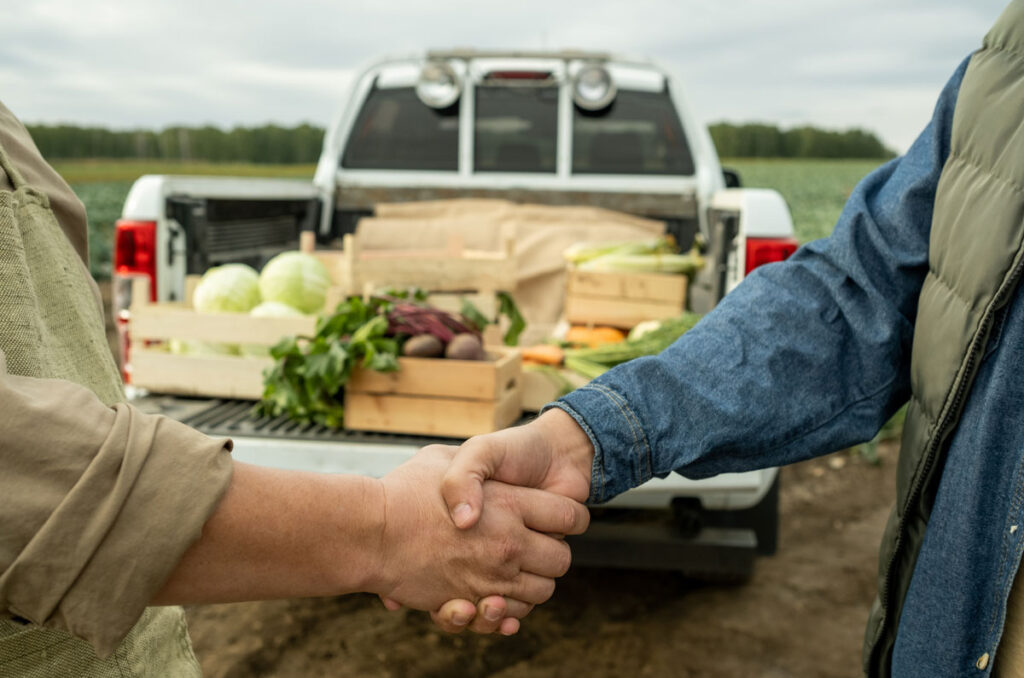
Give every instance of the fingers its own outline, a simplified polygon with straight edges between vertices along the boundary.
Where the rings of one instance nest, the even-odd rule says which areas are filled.
[[[383,596],[379,596],[385,608],[390,611],[396,611],[402,608],[401,603],[382,595]]]
[[[531,604],[540,604],[548,600],[554,592],[555,583],[553,578],[523,571],[515,579],[508,587],[507,596]]]
[[[511,627],[507,620],[516,620],[515,628],[512,633],[518,631],[518,619],[524,617],[533,609],[534,605],[513,599],[506,599],[500,596],[488,596],[479,602],[476,609],[476,614],[468,628],[475,633],[481,634],[502,633],[502,629]],[[511,635],[509,632],[504,635]]]
[[[445,631],[451,633],[461,633],[477,613],[477,607],[468,600],[457,599],[448,601],[437,611],[430,613],[432,620]],[[493,597],[501,599],[504,604],[502,597]]]
[[[479,520],[483,501],[483,483],[486,479],[491,478],[504,459],[505,446],[498,443],[496,437],[484,437],[471,439],[462,446],[449,467],[442,482],[441,491],[456,526],[462,529],[472,527]]]
[[[561,539],[533,532],[529,532],[525,534],[520,557],[520,566],[524,573],[531,573],[540,577],[553,579],[564,575],[568,570],[571,564],[571,551],[569,546]]]
[[[521,625],[519,619],[512,617],[506,617],[502,622],[498,630],[499,633],[506,636],[510,636],[516,634],[519,630]]]
[[[528,528],[540,532],[562,535],[575,535],[584,533],[589,525],[589,512],[584,505],[571,499],[549,492],[532,488],[509,486],[506,488],[512,493],[521,512],[524,523]]]
[[[501,596],[489,596],[482,599],[475,607],[467,600],[450,600],[437,611],[431,613],[432,620],[445,631],[451,633],[459,633],[465,629],[480,634],[500,633],[504,635],[512,635],[519,631],[520,625],[519,620],[527,615],[533,609],[534,605],[514,599],[506,599]]]

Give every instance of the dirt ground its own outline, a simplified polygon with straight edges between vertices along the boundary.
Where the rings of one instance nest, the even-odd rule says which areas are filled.
[[[877,546],[894,493],[895,448],[883,444],[878,467],[845,452],[782,470],[780,549],[776,555],[759,560],[753,578],[744,585],[701,585],[669,573],[574,568],[560,582],[553,599],[533,612],[515,637],[450,636],[435,629],[426,614],[407,611],[388,613],[373,596],[212,606],[188,610],[194,644],[207,678],[280,677],[440,678],[444,677],[617,678],[628,676],[822,678],[859,676],[861,636],[874,590]]]

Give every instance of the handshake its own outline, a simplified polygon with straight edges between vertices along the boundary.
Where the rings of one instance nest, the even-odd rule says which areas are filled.
[[[554,579],[567,571],[572,557],[563,536],[584,533],[590,517],[582,502],[589,496],[593,449],[588,437],[567,413],[553,408],[530,424],[473,438],[459,447],[434,445],[423,448],[411,459],[377,482],[382,522],[378,562],[370,566],[373,572],[364,589],[378,594],[388,609],[395,610],[403,606],[430,611],[433,619],[445,631],[514,634],[519,630],[519,620],[554,593]]]

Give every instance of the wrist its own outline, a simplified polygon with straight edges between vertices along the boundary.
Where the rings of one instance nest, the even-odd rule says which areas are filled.
[[[557,463],[567,465],[580,473],[585,479],[589,488],[591,472],[595,451],[591,438],[578,422],[567,412],[559,407],[551,407],[539,416],[536,422],[541,429],[542,437],[550,444],[551,458]]]
[[[384,487],[380,479],[354,475],[337,476],[338,497],[334,504],[332,523],[334,538],[324,537],[326,557],[325,567],[336,576],[334,587],[338,595],[356,592],[378,593],[383,590],[387,557],[385,551],[385,538],[387,517]]]

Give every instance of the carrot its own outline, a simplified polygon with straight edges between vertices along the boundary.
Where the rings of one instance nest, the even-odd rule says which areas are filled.
[[[564,351],[559,347],[552,344],[540,344],[520,349],[521,351],[523,360],[532,363],[547,365],[561,365],[564,357]]]
[[[617,343],[625,340],[626,336],[622,331],[611,327],[589,327],[576,325],[571,327],[566,335],[565,340],[571,344],[580,345],[592,348],[603,345]]]

